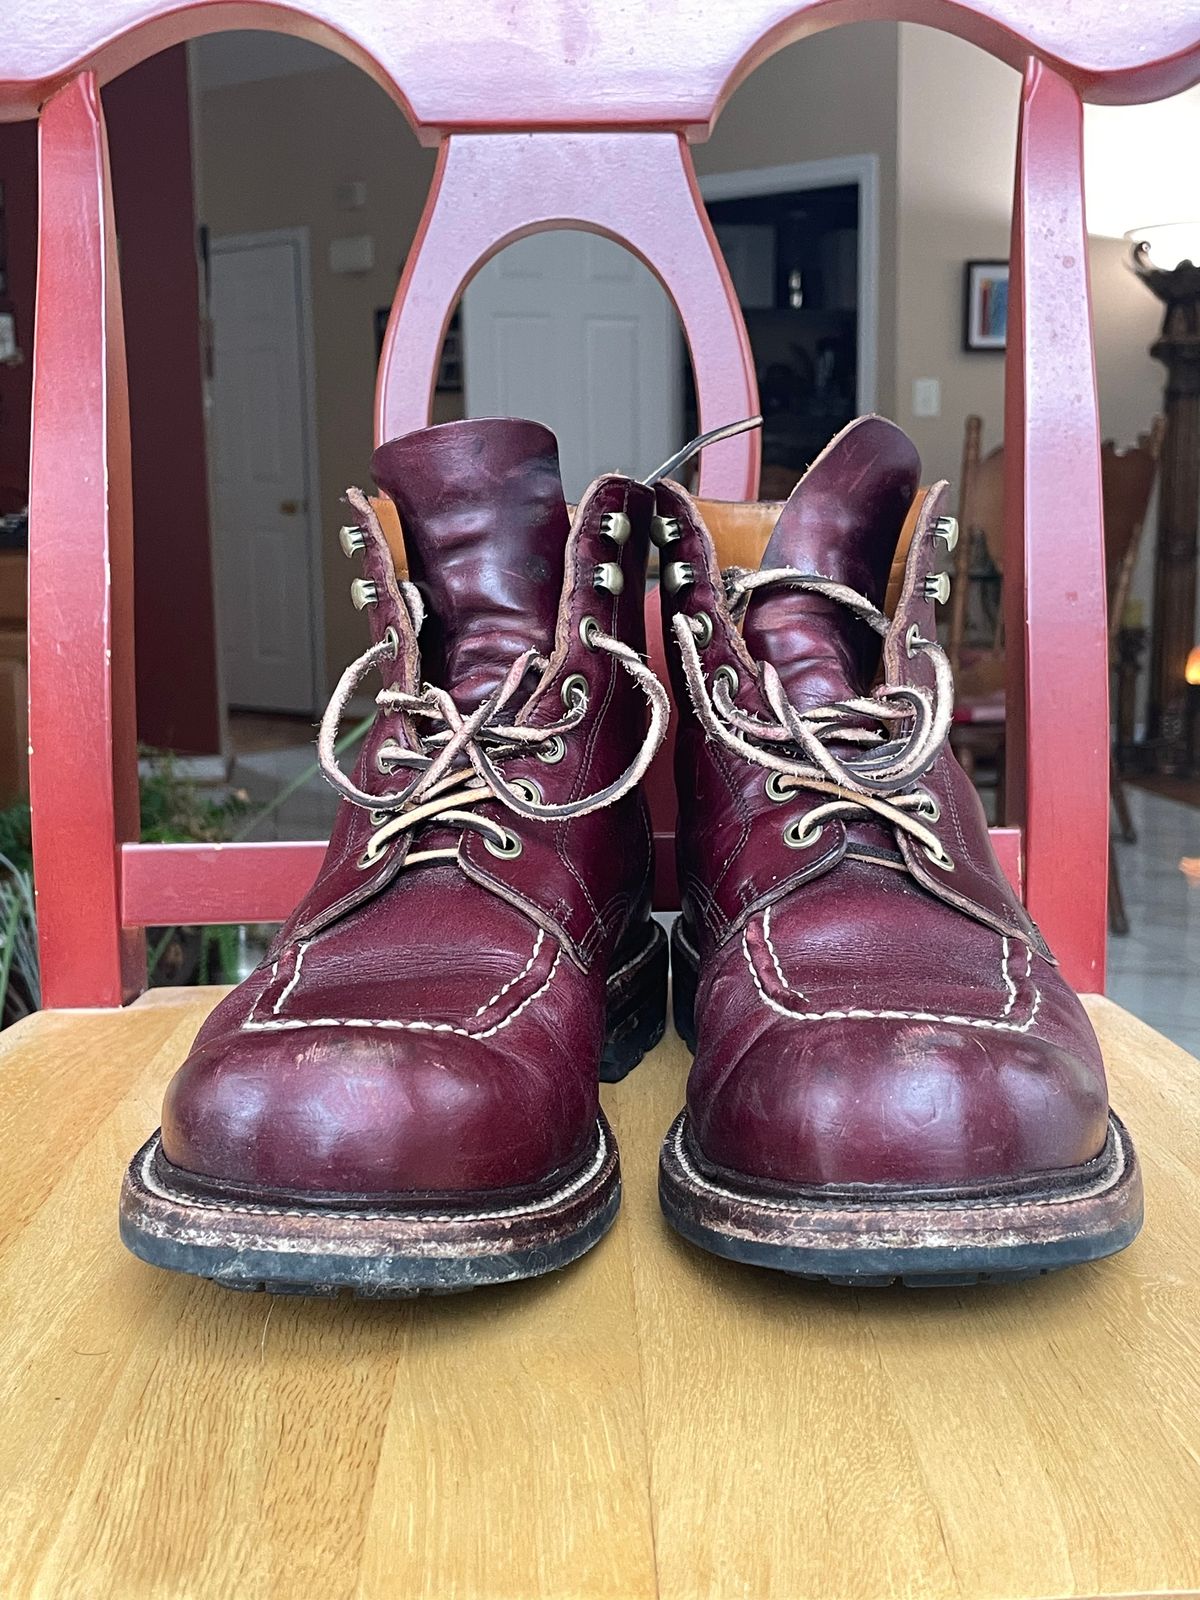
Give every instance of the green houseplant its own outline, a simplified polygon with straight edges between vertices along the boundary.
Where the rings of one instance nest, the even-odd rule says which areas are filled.
[[[320,766],[314,761],[262,806],[256,807],[241,789],[223,789],[208,793],[187,776],[171,753],[145,748],[140,751],[140,831],[143,842],[226,842],[246,839],[317,775]],[[30,806],[21,799],[0,810],[0,1028],[39,1008],[40,990],[33,884]],[[239,925],[148,929],[148,982],[153,985],[234,981],[256,953],[255,931]],[[358,744],[374,719],[367,716],[339,741],[339,754]]]

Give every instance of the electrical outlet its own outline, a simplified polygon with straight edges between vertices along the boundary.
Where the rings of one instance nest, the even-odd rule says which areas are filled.
[[[918,378],[913,381],[913,398],[912,407],[913,415],[918,418],[934,418],[939,416],[941,411],[940,381],[936,378]]]

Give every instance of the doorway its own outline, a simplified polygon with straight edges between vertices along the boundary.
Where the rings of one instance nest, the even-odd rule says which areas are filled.
[[[763,462],[760,489],[763,498],[784,499],[812,460],[841,426],[875,407],[878,306],[878,160],[873,154],[710,175],[700,180],[700,189],[742,308],[754,357],[763,418]]]
[[[213,343],[210,430],[213,543],[223,689],[226,705],[241,709],[312,714],[323,700],[322,597],[316,521],[320,499],[316,482],[315,415],[307,230],[299,228],[213,239],[209,246],[209,301]]]
[[[541,421],[558,435],[564,492],[574,503],[599,473],[617,470],[641,478],[683,444],[684,347],[677,313],[665,290],[647,266],[625,248],[602,236],[570,228],[533,234],[506,247],[482,267],[463,294],[463,368],[467,416],[519,416]]]

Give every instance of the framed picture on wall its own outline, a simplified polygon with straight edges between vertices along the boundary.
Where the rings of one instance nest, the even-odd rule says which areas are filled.
[[[963,349],[970,351],[1002,351],[1006,346],[1008,311],[1009,262],[1005,261],[970,261],[965,264]]]

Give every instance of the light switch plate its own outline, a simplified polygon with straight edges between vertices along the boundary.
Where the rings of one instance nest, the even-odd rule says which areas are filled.
[[[939,416],[941,411],[940,380],[936,378],[916,378],[913,383],[913,416],[920,418],[934,418]]]
[[[370,272],[374,266],[374,237],[369,235],[336,237],[329,244],[329,264],[331,272],[352,274]]]

